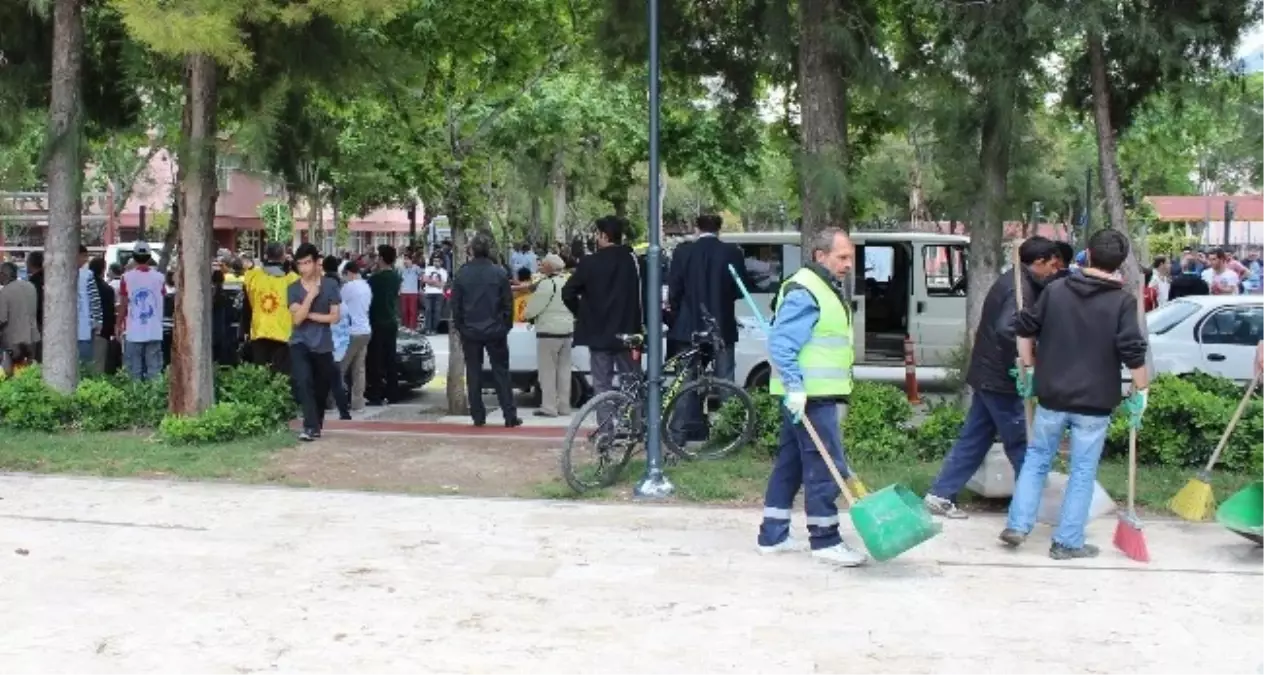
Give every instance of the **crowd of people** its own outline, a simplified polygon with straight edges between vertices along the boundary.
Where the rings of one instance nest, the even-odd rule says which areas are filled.
[[[1165,257],[1156,257],[1151,267],[1145,270],[1146,286],[1145,309],[1151,310],[1172,300],[1187,296],[1212,295],[1264,294],[1264,266],[1258,249],[1250,248],[1244,260],[1240,260],[1228,249],[1195,250],[1185,249],[1178,260],[1170,261]]]
[[[598,394],[614,389],[619,375],[641,371],[640,359],[616,336],[644,331],[646,287],[645,262],[628,244],[629,222],[612,214],[594,221],[592,238],[586,243],[577,237],[569,247],[559,243],[553,252],[521,243],[500,260],[490,235],[479,233],[469,243],[469,262],[454,273],[451,291],[452,323],[461,340],[473,425],[484,426],[488,414],[481,397],[485,359],[506,426],[520,426],[510,381],[508,335],[516,321],[533,326],[542,403],[535,416],[552,417],[571,413],[572,347],[581,346],[588,348],[593,391]],[[716,375],[733,378],[732,348],[737,338],[735,302],[741,295],[727,268],[731,262],[742,270],[740,248],[719,241],[720,216],[709,214],[698,217],[696,241],[677,246],[666,274],[663,305],[669,353],[688,347],[694,333],[706,330],[703,307],[717,320],[728,349],[716,358]]]

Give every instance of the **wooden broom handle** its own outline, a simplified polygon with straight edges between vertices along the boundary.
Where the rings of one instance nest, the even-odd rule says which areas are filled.
[[[1128,506],[1129,514],[1135,515],[1135,494],[1137,467],[1137,427],[1129,424],[1129,461],[1128,484]],[[1136,312],[1139,329],[1145,331],[1144,292],[1145,288],[1143,279],[1138,285]],[[1146,334],[1148,343],[1148,330]]]
[[[1021,261],[1019,248],[1023,242],[1019,241],[1014,244],[1011,251],[1011,261],[1013,270],[1016,313],[1020,315],[1024,308],[1022,286]],[[1025,418],[1025,430],[1029,442],[1031,437],[1034,412],[1030,399],[1024,398],[1023,403]],[[1020,355],[1015,358],[1017,372],[1021,380],[1027,383],[1028,379],[1026,367]],[[1015,335],[1016,345],[1018,339]]]
[[[1217,461],[1224,448],[1227,444],[1228,440],[1245,410],[1255,389],[1260,384],[1260,378],[1258,375],[1253,377],[1250,383],[1246,388],[1238,406],[1205,468],[1203,472],[1210,472]]]

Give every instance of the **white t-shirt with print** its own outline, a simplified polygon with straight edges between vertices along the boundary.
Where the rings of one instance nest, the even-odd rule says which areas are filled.
[[[422,280],[437,280],[440,286],[424,286],[424,293],[428,295],[443,294],[443,286],[447,280],[447,270],[441,267],[427,266],[422,276]]]

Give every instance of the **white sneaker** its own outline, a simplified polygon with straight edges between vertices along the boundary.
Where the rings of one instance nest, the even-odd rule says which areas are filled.
[[[775,545],[767,546],[762,545],[758,546],[759,553],[767,555],[771,554],[795,552],[801,552],[807,550],[807,544],[796,539],[792,536],[788,536],[785,540]]]
[[[811,554],[815,558],[844,567],[855,567],[864,564],[868,559],[867,554],[851,549],[844,541],[831,547],[813,550]]]
[[[968,519],[968,514],[960,509],[951,501],[928,493],[924,498],[924,505],[932,515],[938,515],[950,519]]]

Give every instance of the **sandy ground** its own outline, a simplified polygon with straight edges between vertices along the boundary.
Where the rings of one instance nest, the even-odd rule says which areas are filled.
[[[752,551],[759,510],[409,496],[248,486],[8,475],[0,482],[0,672],[454,672],[630,672],[888,672],[1059,673],[1178,672],[1261,673],[1264,657],[1260,550],[1213,525],[1152,522],[1145,532],[1155,562],[1136,565],[1108,547],[1114,522],[1096,521],[1090,536],[1109,549],[1093,562],[1054,563],[1045,555],[1047,531],[1039,530],[1024,549],[1011,553],[993,543],[1001,521],[987,516],[947,524],[944,534],[890,563],[840,570],[798,554],[764,557]]]
[[[551,439],[522,439],[494,441],[448,437],[330,434],[316,442],[299,445],[276,454],[266,472],[268,479],[285,483],[332,488],[499,497],[518,496],[535,496],[534,487],[559,477],[560,441]]]

